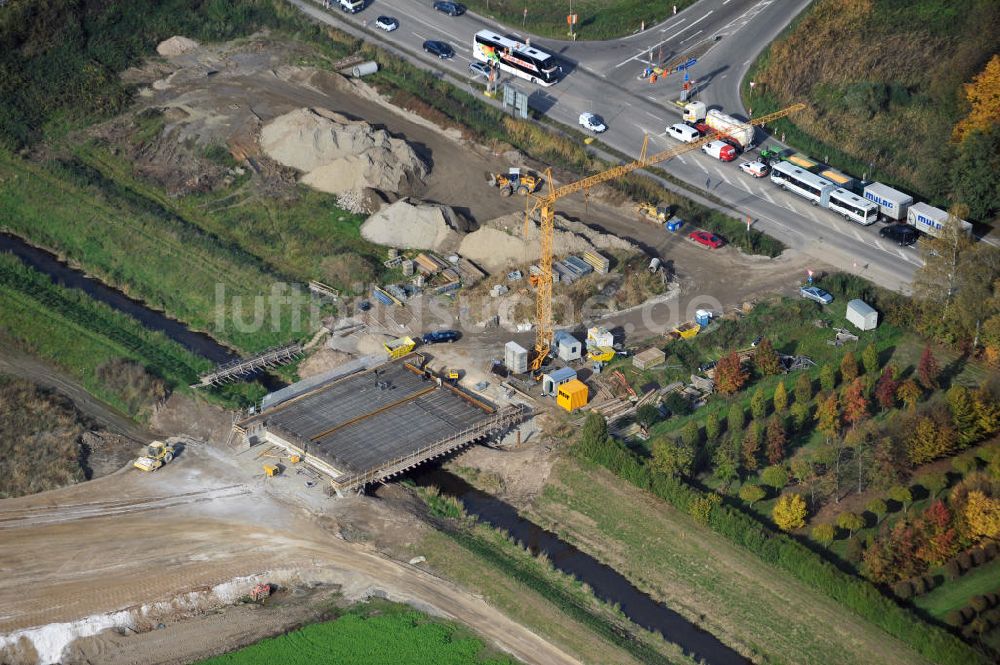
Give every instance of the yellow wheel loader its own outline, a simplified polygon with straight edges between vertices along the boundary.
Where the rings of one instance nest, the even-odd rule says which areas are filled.
[[[525,196],[536,191],[540,187],[542,180],[539,176],[523,173],[517,168],[511,168],[507,174],[496,174],[492,173],[488,174],[488,181],[491,186],[499,188],[501,196],[508,197],[515,193]]]

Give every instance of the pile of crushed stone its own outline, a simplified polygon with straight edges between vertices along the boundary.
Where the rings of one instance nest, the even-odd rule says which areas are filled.
[[[260,144],[265,153],[277,162],[304,172],[301,182],[320,191],[338,195],[372,189],[391,194],[408,193],[421,185],[428,172],[427,166],[405,141],[391,137],[385,130],[376,129],[364,121],[355,121],[335,112],[319,108],[301,108],[277,117],[261,129]]]
[[[365,221],[361,228],[362,237],[376,244],[404,249],[418,249],[444,252],[453,251],[461,240],[461,232],[467,228],[466,223],[448,206],[420,202],[405,198],[384,207]]]
[[[174,36],[159,43],[156,50],[159,55],[166,57],[170,57],[177,56],[201,46],[197,41],[181,36]]]

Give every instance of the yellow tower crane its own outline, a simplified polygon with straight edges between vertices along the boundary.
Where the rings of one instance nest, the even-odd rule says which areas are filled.
[[[554,206],[559,199],[577,192],[586,191],[595,186],[670,159],[678,155],[695,149],[722,136],[719,132],[712,132],[699,140],[681,145],[647,156],[648,134],[644,140],[639,159],[558,187],[552,185],[551,168],[547,171],[545,181],[549,188],[544,194],[530,194],[527,203],[524,232],[527,237],[532,215],[537,211],[540,215],[540,241],[541,247],[536,295],[536,338],[533,357],[530,364],[531,371],[538,371],[550,351],[553,337],[552,318],[552,276],[554,221]],[[762,125],[806,108],[806,104],[798,103],[777,112],[751,119],[744,125],[751,126]]]

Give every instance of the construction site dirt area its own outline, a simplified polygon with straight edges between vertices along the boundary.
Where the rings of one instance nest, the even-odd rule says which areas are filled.
[[[348,602],[379,595],[463,623],[500,648],[529,663],[572,663],[573,659],[469,593],[414,566],[387,558],[368,545],[344,540],[340,518],[362,520],[365,530],[392,523],[395,533],[418,537],[420,522],[410,517],[404,527],[378,503],[364,497],[332,499],[306,476],[264,477],[254,451],[241,454],[189,439],[172,463],[151,474],[127,467],[103,479],[0,503],[0,565],[7,581],[0,593],[0,663],[110,662],[182,663],[221,653],[281,631],[314,615],[311,603],[287,610],[229,608],[261,581],[310,600],[309,588],[336,592]]]
[[[331,149],[362,155],[373,146],[373,134],[351,134],[352,140],[340,143],[336,135],[316,131],[319,124],[368,122],[387,154],[413,154],[419,160],[387,177],[401,186],[381,194],[390,200],[409,195],[413,204],[405,209],[406,219],[414,218],[412,205],[435,204],[451,207],[443,219],[419,222],[434,231],[432,245],[466,254],[495,270],[532,260],[536,244],[519,238],[525,203],[522,197],[503,198],[486,176],[514,166],[544,171],[545,165],[532,162],[506,145],[487,146],[471,141],[455,128],[444,128],[410,110],[396,107],[364,80],[348,78],[328,70],[296,64],[316,55],[300,43],[278,41],[263,33],[237,42],[186,47],[180,54],[125,72],[126,83],[144,86],[133,114],[140,115],[147,109],[162,112],[167,120],[159,139],[132,156],[137,172],[160,181],[184,174],[187,181],[203,175],[189,172],[193,164],[204,171],[209,165],[186,146],[226,145],[235,155],[251,157],[266,177],[287,169],[269,157],[261,142],[268,145],[265,128],[271,126],[279,136],[294,136],[299,143],[312,136]],[[802,280],[807,267],[817,271],[826,268],[790,250],[777,260],[747,256],[732,248],[709,251],[686,240],[686,233],[671,233],[637,214],[632,204],[603,185],[584,196],[561,199],[555,211],[568,223],[578,222],[591,228],[585,244],[599,247],[612,241],[662,259],[677,275],[702,293],[733,302],[746,299],[754,292],[789,289]],[[312,172],[318,163],[318,147],[312,144],[307,157],[297,156],[294,165]],[[376,229],[375,220],[366,235],[378,242],[397,245],[391,232]],[[426,235],[401,228],[395,238]],[[582,234],[579,229],[568,228],[567,241]],[[573,175],[555,173],[556,186]],[[557,255],[574,249],[555,243]],[[97,131],[107,137],[114,130],[105,126]],[[725,276],[741,274],[736,282]]]

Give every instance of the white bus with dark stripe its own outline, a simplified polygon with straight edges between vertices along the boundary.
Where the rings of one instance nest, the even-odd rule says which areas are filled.
[[[837,188],[835,184],[788,162],[778,162],[773,165],[770,176],[771,181],[785,189],[811,201],[815,205],[826,205],[826,197]]]
[[[838,188],[830,192],[826,206],[831,210],[843,216],[847,219],[865,226],[871,225],[877,220],[879,213],[878,205],[842,188]]]
[[[559,80],[562,70],[554,56],[538,48],[507,38],[489,30],[482,30],[475,34],[472,45],[473,56],[478,60],[499,66],[501,70],[543,86],[551,86]]]

